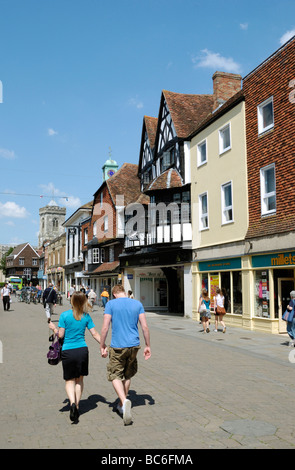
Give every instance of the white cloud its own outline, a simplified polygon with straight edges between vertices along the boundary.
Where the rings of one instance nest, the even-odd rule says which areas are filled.
[[[8,201],[4,204],[0,203],[0,217],[20,218],[24,218],[28,217],[29,213],[27,211],[25,207],[21,207],[14,202]]]
[[[291,29],[293,30],[286,31],[282,36],[280,39],[280,44],[282,45],[284,44],[295,35],[295,29]]]
[[[0,157],[7,159],[12,160],[16,158],[16,156],[13,150],[3,149],[5,148],[0,148]]]
[[[58,134],[58,132],[51,128],[48,129],[48,134],[49,136],[53,136]]]
[[[202,50],[203,56],[201,57],[196,57],[192,58],[193,63],[195,68],[200,67],[206,68],[210,68],[216,70],[225,72],[240,73],[241,71],[241,66],[231,58],[227,58],[222,56],[218,53],[212,52],[207,49]]]
[[[4,225],[11,226],[15,226],[15,223],[12,221],[8,221],[4,223],[6,224]]]
[[[247,30],[248,28],[248,23],[240,23],[240,28],[243,30]]]
[[[143,108],[143,104],[137,97],[135,98],[131,98],[128,102],[129,105],[132,106],[136,107],[137,109],[141,109]]]
[[[52,200],[56,200],[57,204],[68,207],[73,209],[74,208],[76,209],[82,205],[79,197],[76,197],[72,195],[69,195],[55,187],[53,183],[51,182],[46,185],[43,184],[39,186],[43,189],[43,194],[47,196],[52,196]]]

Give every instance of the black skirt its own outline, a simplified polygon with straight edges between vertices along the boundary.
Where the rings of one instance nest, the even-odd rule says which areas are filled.
[[[61,356],[63,368],[63,376],[64,380],[71,380],[77,378],[81,376],[88,376],[88,364],[89,362],[88,347],[80,347],[82,348],[71,349],[63,351],[62,352]]]

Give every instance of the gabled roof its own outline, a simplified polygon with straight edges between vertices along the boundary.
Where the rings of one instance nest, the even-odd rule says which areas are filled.
[[[170,168],[164,172],[155,179],[152,182],[145,191],[151,191],[167,189],[178,188],[183,186],[183,182],[181,177],[177,170],[173,168]]]
[[[28,243],[19,244],[21,245],[16,246],[7,258],[13,257],[14,259],[21,254],[22,251],[29,245],[32,250],[38,257],[40,256],[30,244],[30,243],[26,242]]]
[[[152,150],[154,148],[156,135],[158,118],[148,116],[144,116],[144,121],[146,129],[150,144]]]
[[[213,95],[206,95],[184,94],[172,92],[163,89],[162,96],[162,104],[164,97],[167,104],[175,129],[178,138],[184,139],[188,137],[202,120],[213,110]]]
[[[206,127],[216,120],[235,106],[239,103],[245,99],[243,89],[234,94],[231,98],[230,98],[223,104],[215,110],[209,113],[199,124],[190,135],[189,137],[190,141],[194,136],[200,132]]]
[[[151,150],[154,150],[156,135],[158,118],[148,116],[144,116],[143,120],[142,131],[140,149],[139,158],[138,171],[138,175],[139,175],[141,171],[143,150],[145,139],[145,134],[146,132],[149,140]]]
[[[103,183],[107,186],[114,205],[116,204],[116,196],[124,196],[124,204],[125,206],[132,203],[140,201],[142,204],[146,204],[150,201],[148,196],[143,197],[140,188],[140,180],[138,177],[138,165],[128,163],[124,163],[117,171],[116,173]],[[96,191],[95,196],[100,191],[103,185]]]

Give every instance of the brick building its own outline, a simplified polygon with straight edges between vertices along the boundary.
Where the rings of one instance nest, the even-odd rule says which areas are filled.
[[[112,286],[122,281],[119,256],[122,252],[124,243],[126,208],[138,203],[143,204],[149,202],[149,198],[141,194],[140,187],[140,181],[138,177],[138,166],[134,164],[124,163],[117,171],[108,177],[94,194],[93,205],[91,216],[82,225],[82,250],[84,254],[84,268],[83,275],[86,283],[90,287],[99,295],[106,285],[110,293]]]
[[[38,281],[38,277],[37,276],[39,268],[39,255],[29,243],[23,243],[14,248],[12,252],[6,259],[6,277],[15,276],[23,278],[25,284],[29,284],[31,281],[33,285],[37,285]]]
[[[294,287],[295,271],[295,201],[294,191],[295,171],[295,107],[294,96],[295,74],[295,36],[244,78],[243,85],[246,104],[246,130],[249,212],[249,224],[246,239],[248,257],[247,267],[250,278],[249,292],[252,305],[251,327],[280,332],[285,332],[285,322],[280,321],[290,294]]]

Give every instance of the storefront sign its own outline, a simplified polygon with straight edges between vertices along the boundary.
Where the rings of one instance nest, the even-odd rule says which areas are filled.
[[[209,272],[212,271],[230,270],[235,269],[241,269],[241,258],[231,258],[227,259],[215,260],[203,262],[199,262],[199,271]]]
[[[273,253],[268,255],[264,255],[252,256],[252,267],[254,268],[265,267],[281,267],[286,266],[295,265],[295,252],[287,252],[283,253]]]

